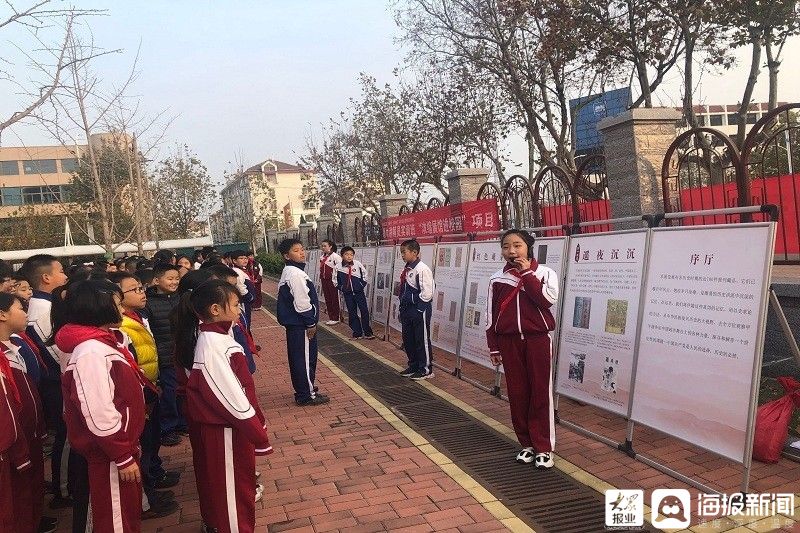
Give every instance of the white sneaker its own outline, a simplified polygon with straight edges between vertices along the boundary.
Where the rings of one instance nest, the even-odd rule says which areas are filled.
[[[329,320],[325,322],[325,325],[331,326],[339,323],[339,321],[335,320]]]
[[[259,484],[256,485],[255,502],[258,502],[262,500],[263,496],[263,492],[264,490],[263,485]]]
[[[256,470],[255,473],[255,477],[256,479],[260,478],[261,474],[261,472]]]
[[[535,454],[535,465],[537,469],[548,469],[553,467],[554,463],[553,454],[549,452]]]
[[[524,464],[529,464],[534,461],[535,455],[534,451],[532,447],[526,447],[519,452],[516,457],[516,462]]]

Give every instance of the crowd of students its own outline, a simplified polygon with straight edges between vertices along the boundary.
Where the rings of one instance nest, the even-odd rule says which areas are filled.
[[[0,424],[9,429],[0,435],[0,532],[54,532],[57,520],[44,516],[45,454],[51,455],[50,508],[73,506],[72,531],[140,531],[142,520],[169,515],[179,509],[171,488],[179,482],[181,473],[164,469],[159,449],[189,439],[205,532],[254,531],[256,503],[263,495],[254,457],[271,453],[266,420],[259,405],[252,376],[258,351],[250,330],[252,310],[260,308],[263,272],[251,253],[238,251],[222,255],[205,248],[190,258],[162,249],[152,259],[130,258],[73,265],[66,271],[54,256],[36,255],[26,260],[16,274],[0,260]],[[514,428],[523,447],[515,460],[542,468],[552,468],[554,440],[550,333],[555,325],[550,309],[559,295],[555,273],[534,260],[532,235],[512,229],[504,234],[500,244],[507,265],[489,280],[487,341],[494,365],[504,364]],[[278,246],[286,264],[278,284],[277,320],[286,330],[288,363],[297,406],[322,405],[331,400],[316,386],[317,330],[321,310],[316,287],[305,271],[306,250],[298,239],[286,239]],[[434,377],[430,327],[435,282],[431,269],[420,260],[420,244],[412,238],[399,246],[405,263],[397,287],[403,343],[409,364],[400,374],[416,381]],[[351,247],[343,247],[339,256],[332,241],[322,243],[321,279],[331,326],[340,320],[339,291],[346,302],[353,339],[373,339],[366,296],[368,272]]]

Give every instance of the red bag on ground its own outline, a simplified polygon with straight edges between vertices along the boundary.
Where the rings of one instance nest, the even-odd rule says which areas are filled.
[[[800,382],[790,377],[781,377],[777,379],[788,393],[780,398],[767,403],[758,408],[755,425],[753,449],[753,458],[762,462],[775,463],[779,461],[782,450],[788,438],[788,427],[794,408],[800,406]]]

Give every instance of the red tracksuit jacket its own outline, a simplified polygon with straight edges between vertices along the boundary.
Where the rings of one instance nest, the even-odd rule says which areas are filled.
[[[145,406],[143,390],[143,376],[134,361],[130,361],[119,347],[113,333],[96,328],[67,324],[56,335],[56,344],[60,350],[71,355],[62,379],[62,389],[64,400],[64,417],[67,427],[69,440],[73,448],[88,459],[103,458],[115,462],[118,468],[124,468],[134,461],[138,453],[139,440],[145,423]]]
[[[20,508],[28,502],[19,501],[15,485],[16,474],[11,471],[19,472],[31,468],[28,444],[22,426],[22,394],[21,387],[17,385],[13,376],[13,372],[5,355],[5,347],[0,344],[0,429],[0,497],[0,533],[19,531],[18,524]]]
[[[200,324],[193,367],[190,372],[186,386],[187,409],[194,423],[231,427],[238,431],[255,446],[255,455],[271,454],[272,450],[266,430],[264,417],[256,399],[255,388],[242,348],[229,334],[231,323],[221,323]]]
[[[521,272],[514,266],[508,264],[501,270],[492,275],[489,282],[487,308],[487,342],[491,353],[499,353],[497,335],[527,335],[545,334],[555,329],[555,321],[550,309],[558,297],[558,282],[556,273],[551,269],[532,261],[531,268]]]

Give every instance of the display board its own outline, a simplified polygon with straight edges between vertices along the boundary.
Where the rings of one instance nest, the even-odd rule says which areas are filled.
[[[391,284],[392,288],[390,299],[390,303],[391,307],[389,319],[389,325],[397,331],[401,331],[401,325],[399,319],[399,297],[395,294],[399,289],[399,284],[400,274],[405,267],[405,264],[400,253],[400,246],[397,246],[394,251],[394,271]],[[421,244],[419,258],[424,263],[433,271],[435,270],[434,259],[435,247],[437,246],[433,244]]]
[[[306,273],[314,284],[314,285],[319,296],[322,292],[321,288],[319,268],[320,250],[316,249],[314,250],[306,250]]]
[[[392,288],[392,275],[394,260],[395,246],[382,246],[377,249],[377,254],[376,265],[374,269],[375,282],[371,302],[372,320],[377,323],[386,324],[386,320],[390,302],[390,296]]]
[[[361,262],[367,270],[367,277],[366,298],[367,302],[371,302],[374,290],[375,278],[375,266],[377,255],[377,249],[373,247],[355,247],[355,259]]]
[[[565,249],[567,242],[567,237],[543,237],[541,238],[536,238],[534,246],[534,257],[540,265],[546,266],[554,271],[560,284],[564,278],[565,258]],[[552,310],[553,315],[556,320],[556,332],[559,328],[560,308],[563,300],[560,296]],[[563,291],[563,287],[559,286],[559,295]]]
[[[462,330],[459,351],[460,356],[483,366],[494,368],[491,363],[486,338],[488,289],[490,276],[504,267],[505,262],[502,257],[500,242],[496,240],[488,241],[472,242],[468,250],[468,263],[466,277],[464,308],[461,319]]]
[[[644,229],[625,232],[571,236],[567,257],[566,278],[561,294],[562,308],[556,386],[558,393],[621,415],[627,415],[630,407],[630,389],[633,371],[636,340],[648,231]]]
[[[433,298],[433,310],[431,324],[431,341],[434,346],[453,354],[457,353],[458,341],[458,335],[461,323],[464,286],[466,274],[467,256],[469,247],[468,243],[439,243],[436,252],[435,274],[434,276],[436,288]]]
[[[769,269],[773,259],[774,234],[771,223],[749,225],[661,228],[653,229],[631,419],[739,462],[749,462],[747,437],[751,404],[757,392],[763,345],[765,312],[769,282]]]

